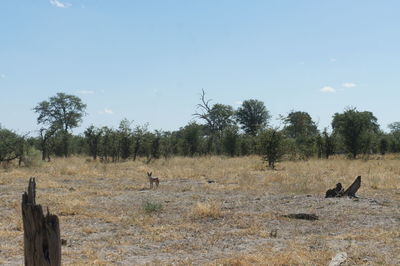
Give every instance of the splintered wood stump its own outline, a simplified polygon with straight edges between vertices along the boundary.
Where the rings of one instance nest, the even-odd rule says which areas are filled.
[[[348,196],[348,197],[352,198],[356,198],[358,197],[354,194],[357,192],[361,185],[361,176],[358,176],[356,179],[348,189],[344,190],[341,183],[338,183],[335,188],[331,189],[328,189],[326,192],[325,198],[338,197]]]
[[[47,208],[47,215],[43,216],[43,211],[41,205],[36,205],[35,199],[36,193],[36,187],[35,178],[30,178],[29,182],[28,191],[23,193],[22,198],[22,214],[24,233],[24,251],[25,265],[30,266],[57,266],[61,265],[61,245],[59,223],[59,218],[55,215],[51,215]]]
[[[357,192],[361,185],[361,176],[358,176],[351,186],[345,191],[343,195],[346,196],[352,197],[356,197],[355,193]]]

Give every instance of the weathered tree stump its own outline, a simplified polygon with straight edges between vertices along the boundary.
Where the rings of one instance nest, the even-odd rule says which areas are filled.
[[[361,185],[361,176],[358,176],[351,186],[345,191],[344,190],[343,196],[356,197],[355,193],[357,192]]]
[[[24,233],[24,251],[25,265],[30,266],[57,266],[61,265],[61,245],[59,223],[59,218],[55,215],[51,215],[47,208],[47,215],[43,216],[43,211],[41,205],[36,205],[35,199],[36,195],[36,187],[35,178],[30,178],[29,182],[28,191],[23,193],[22,198],[22,214]]]
[[[361,185],[361,176],[358,176],[356,179],[348,189],[344,190],[342,187],[341,183],[338,183],[335,188],[331,189],[328,189],[326,192],[325,198],[338,197],[342,197],[347,196],[351,198],[356,198],[358,197],[354,194],[357,192]]]

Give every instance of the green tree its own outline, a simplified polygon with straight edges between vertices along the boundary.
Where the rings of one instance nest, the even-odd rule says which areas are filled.
[[[400,133],[400,122],[394,122],[390,124],[389,123],[388,127],[392,133]]]
[[[146,124],[142,126],[139,126],[141,125],[136,126],[133,132],[133,141],[134,145],[133,154],[133,160],[135,161],[138,156],[139,156],[141,151],[142,151],[144,145],[145,137],[148,132],[148,125]]]
[[[120,142],[119,135],[118,131],[108,127],[103,127],[102,130],[103,133],[101,139],[101,157],[102,161],[108,162],[111,159],[112,162],[115,162],[119,161],[120,155]]]
[[[57,93],[56,96],[50,97],[48,101],[42,101],[35,107],[33,109],[38,115],[37,122],[42,125],[48,130],[52,129],[62,132],[63,154],[64,156],[68,156],[68,143],[70,135],[69,131],[78,126],[82,120],[82,118],[85,113],[86,105],[82,103],[81,99],[76,96],[63,93]]]
[[[202,126],[197,124],[193,122],[191,122],[183,128],[183,141],[184,155],[194,156],[195,154],[199,153],[200,145],[200,138],[201,134]]]
[[[287,116],[282,119],[285,126],[283,130],[286,136],[295,140],[296,147],[300,154],[302,158],[307,158],[313,155],[315,148],[316,137],[318,136],[318,131],[317,127],[315,123],[307,112],[295,111],[291,111]]]
[[[239,137],[238,130],[237,126],[226,127],[223,133],[223,137],[222,141],[224,149],[227,154],[232,157],[236,155],[237,154],[238,144]]]
[[[212,120],[213,127],[213,131],[221,132],[228,127],[234,125],[234,122],[235,123],[233,119],[234,111],[232,107],[232,106],[221,104],[214,104],[211,109],[209,115],[211,122]]]
[[[40,149],[42,153],[42,160],[45,161],[47,157],[47,160],[50,161],[50,154],[52,151],[52,147],[54,146],[52,140],[53,137],[57,131],[57,128],[53,127],[55,126],[51,126],[47,128],[43,127],[39,130],[40,140]]]
[[[80,134],[76,135],[72,135],[71,139],[70,140],[70,152],[71,154],[80,155],[88,155],[89,153],[89,146],[85,137],[84,134]]]
[[[251,154],[255,154],[257,150],[257,146],[256,137],[250,135],[244,134],[239,134],[238,138],[239,154],[243,156],[249,155]]]
[[[284,154],[285,149],[284,148],[284,136],[281,132],[276,129],[268,129],[264,131],[263,131],[260,136],[261,143],[261,149],[264,156],[264,160],[268,161],[268,166],[273,169],[275,168],[275,164]]]
[[[20,160],[23,155],[24,147],[24,138],[18,135],[14,132],[10,130],[6,129],[0,127],[0,162],[9,162],[15,159],[19,158]]]
[[[217,103],[213,105],[210,104],[211,100],[205,98],[205,93],[202,89],[201,99],[200,97],[201,103],[197,105],[198,112],[195,113],[194,116],[204,121],[204,132],[207,136],[207,153],[211,153],[214,149],[218,155],[222,152],[222,147],[221,147],[223,131],[227,128],[235,124],[234,117],[234,111],[231,106]]]
[[[303,137],[314,137],[318,135],[318,131],[317,127],[315,123],[307,112],[295,111],[291,111],[286,117],[282,119],[285,125],[284,132],[288,137],[296,139]]]
[[[254,99],[250,99],[243,102],[236,112],[236,117],[237,121],[241,124],[241,128],[248,134],[255,136],[257,135],[258,131],[263,129],[267,126],[270,115],[263,102]]]
[[[329,156],[333,155],[335,151],[335,139],[333,135],[332,134],[328,134],[327,129],[325,128],[322,134],[323,138],[323,153],[326,159],[329,159]]]
[[[99,152],[100,141],[102,136],[103,132],[101,128],[96,128],[92,125],[86,129],[84,133],[87,142],[89,147],[89,152],[95,161],[96,160]]]
[[[161,142],[162,132],[158,130],[157,129],[153,135],[153,137],[151,143],[151,157],[155,159],[159,159],[160,158],[161,150]]]
[[[388,125],[389,130],[390,128],[391,136],[391,142],[390,146],[391,146],[390,150],[393,152],[400,152],[400,122],[394,122]]]
[[[317,156],[319,159],[322,158],[323,153],[324,149],[324,143],[321,135],[319,133],[316,138],[316,141],[315,141],[317,149]]]
[[[389,142],[387,137],[386,136],[382,136],[379,142],[379,150],[381,154],[381,155],[385,155],[388,150],[389,146]]]
[[[170,158],[173,154],[177,155],[179,154],[179,150],[178,146],[179,140],[177,136],[177,132],[170,132],[166,131],[168,132],[162,132],[161,134],[160,147],[160,151],[161,155],[165,158]]]
[[[159,159],[161,151],[161,146],[160,148],[161,142],[161,132],[156,130],[155,133],[149,132],[146,133],[143,137],[141,153],[142,156],[146,156],[146,163],[150,163],[152,159]]]
[[[131,154],[132,138],[133,133],[131,129],[131,126],[132,122],[131,122],[126,118],[121,121],[118,129],[119,137],[119,145],[121,157],[124,160],[129,158]]]
[[[373,113],[366,111],[362,112],[358,111],[354,108],[350,108],[341,113],[335,113],[333,117],[332,127],[334,134],[340,134],[343,139],[344,145],[347,151],[351,154],[352,158],[356,158],[357,155],[361,152],[366,152],[366,146],[370,146],[372,135],[378,133],[379,129],[379,125],[377,124],[377,120]]]
[[[200,97],[201,103],[197,105],[198,112],[195,113],[194,116],[205,121],[206,127],[210,134],[213,134],[217,132],[222,132],[225,128],[234,124],[234,118],[233,120],[234,111],[232,107],[228,105],[220,104],[216,103],[218,104],[210,105],[211,99],[205,99],[205,90],[202,90],[201,99]]]

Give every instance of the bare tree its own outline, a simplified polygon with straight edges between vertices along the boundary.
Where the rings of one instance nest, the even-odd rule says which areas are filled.
[[[205,96],[205,92],[203,88],[202,90],[201,97],[200,96],[201,103],[199,104],[197,104],[197,109],[201,111],[199,112],[197,112],[192,115],[194,116],[205,121],[206,121],[207,127],[211,129],[214,128],[214,125],[212,120],[211,119],[209,114],[210,114],[212,108],[210,105],[211,99],[206,100]]]

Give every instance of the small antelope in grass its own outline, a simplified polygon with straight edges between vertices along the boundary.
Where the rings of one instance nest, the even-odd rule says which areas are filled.
[[[148,171],[147,174],[150,184],[150,189],[154,188],[153,187],[153,183],[157,184],[156,185],[157,188],[159,185],[159,178],[155,177],[152,177],[152,172],[149,173]]]

